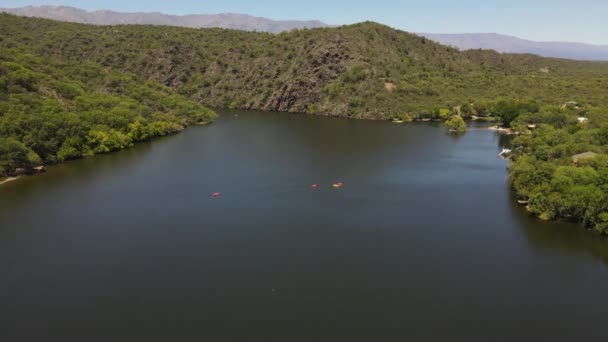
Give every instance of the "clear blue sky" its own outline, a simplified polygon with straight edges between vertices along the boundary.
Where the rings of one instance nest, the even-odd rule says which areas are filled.
[[[226,12],[243,13],[275,19],[318,19],[330,24],[345,24],[367,20],[373,20],[401,29],[414,32],[445,33],[496,32],[537,40],[574,41],[608,45],[608,0],[404,0],[400,1],[380,0],[363,1],[357,0],[301,0],[297,1],[277,0],[174,0],[168,1],[134,0],[0,0],[0,7],[16,7],[47,4],[72,6],[90,10],[99,9],[109,9],[119,11],[156,11],[173,14],[216,13]]]

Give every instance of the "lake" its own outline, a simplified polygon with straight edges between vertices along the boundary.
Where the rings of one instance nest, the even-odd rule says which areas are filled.
[[[430,123],[397,124],[278,113],[223,111],[218,122],[116,153],[54,166],[46,174],[26,178],[0,186],[0,341],[310,341],[606,341],[608,337],[608,243],[574,224],[542,222],[528,215],[516,202],[507,183],[506,161],[496,156],[509,138],[487,129],[487,124],[474,123],[462,138],[448,135],[444,126]],[[337,181],[345,184],[340,188],[331,187]]]

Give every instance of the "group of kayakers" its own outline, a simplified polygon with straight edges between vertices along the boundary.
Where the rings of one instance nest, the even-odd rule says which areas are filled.
[[[332,183],[332,187],[338,189],[344,187],[344,183],[342,182],[338,182],[333,184]],[[312,189],[319,189],[321,185],[317,184],[313,184],[309,186]],[[212,192],[212,197],[216,198],[221,196],[222,194],[219,192],[214,192],[213,194]]]

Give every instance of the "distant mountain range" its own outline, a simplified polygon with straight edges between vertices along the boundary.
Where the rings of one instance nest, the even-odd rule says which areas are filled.
[[[542,42],[526,40],[511,36],[492,33],[464,34],[428,34],[422,33],[422,35],[441,44],[453,46],[461,50],[480,49],[491,49],[499,52],[516,53],[530,53],[546,57],[564,58],[582,60],[608,60],[608,45],[597,45],[569,42]]]
[[[62,6],[28,6],[20,8],[5,8],[0,11],[23,16],[44,18],[70,22],[100,25],[143,24],[173,26],[196,28],[211,28],[215,27],[233,29],[276,33],[295,29],[325,27],[329,25],[317,20],[306,21],[284,20],[274,20],[241,14],[226,13],[220,14],[201,14],[180,16],[163,14],[156,12],[142,12],[124,13],[105,10],[87,11],[72,7]]]
[[[276,33],[295,29],[326,27],[330,26],[318,20],[303,21],[285,20],[274,20],[241,14],[226,13],[222,14],[202,14],[178,16],[159,13],[147,13],[143,12],[123,13],[106,10],[92,11],[87,11],[72,7],[60,6],[29,6],[20,8],[0,9],[1,11],[23,16],[37,17],[71,22],[101,25],[140,24],[163,25],[196,28],[209,28],[214,27]],[[582,60],[608,60],[608,46],[563,42],[541,42],[526,40],[510,36],[491,33],[457,34],[436,34],[418,33],[441,44],[453,46],[461,50],[480,49],[491,49],[499,52],[514,53],[527,53],[536,54],[541,56]]]

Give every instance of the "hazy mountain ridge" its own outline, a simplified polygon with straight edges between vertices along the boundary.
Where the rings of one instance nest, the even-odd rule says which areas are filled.
[[[502,53],[531,53],[546,57],[565,58],[583,60],[608,60],[608,45],[595,45],[572,42],[543,42],[527,40],[511,36],[493,33],[446,34],[437,34],[419,33],[430,39],[445,45],[453,46],[461,50],[480,49],[488,49],[495,50]]]
[[[68,6],[28,6],[20,8],[2,8],[0,11],[23,16],[36,17],[76,23],[99,25],[146,24],[198,28],[223,28],[276,33],[296,29],[326,27],[326,23],[316,20],[305,21],[289,20],[274,20],[242,14],[230,13],[215,14],[175,15],[169,15],[157,12],[140,12],[126,13],[107,10],[88,11]]]
[[[329,25],[317,20],[304,21],[284,20],[274,20],[242,14],[229,13],[219,14],[171,15],[155,12],[145,12],[123,13],[106,10],[88,11],[66,6],[28,6],[19,8],[0,9],[5,12],[17,15],[43,18],[71,22],[100,25],[143,24],[173,26],[195,28],[223,28],[276,33],[295,29],[327,27]],[[527,40],[511,36],[493,33],[447,34],[440,34],[418,33],[441,44],[452,46],[461,50],[478,49],[489,49],[504,53],[529,53],[547,57],[563,58],[581,60],[608,60],[608,46],[569,42],[542,42]]]

